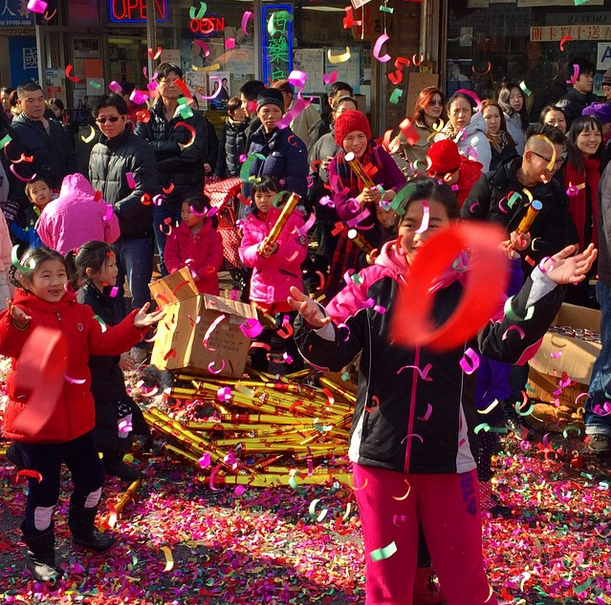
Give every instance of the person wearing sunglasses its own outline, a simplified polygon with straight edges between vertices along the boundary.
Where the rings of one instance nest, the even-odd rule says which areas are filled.
[[[121,235],[115,246],[119,272],[117,282],[119,292],[115,299],[122,317],[127,314],[123,300],[123,283],[126,275],[132,297],[132,308],[140,307],[151,301],[148,286],[152,275],[153,261],[153,210],[152,198],[159,193],[157,164],[153,150],[144,140],[133,134],[127,126],[127,105],[122,96],[114,93],[100,98],[94,107],[93,114],[101,133],[98,143],[93,147],[89,162],[89,177],[94,189],[101,192],[101,198],[112,207],[119,220]],[[140,361],[140,351],[133,351],[133,357]]]
[[[402,133],[397,136],[401,144],[401,154],[409,164],[421,163],[425,164],[428,150],[433,142],[433,133],[440,130],[444,126],[446,97],[443,92],[436,87],[432,86],[423,89],[417,97],[412,118],[412,124],[419,137],[418,141],[409,143]]]

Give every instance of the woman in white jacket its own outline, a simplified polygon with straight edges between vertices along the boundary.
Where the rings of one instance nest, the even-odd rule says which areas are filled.
[[[489,172],[491,157],[491,147],[486,135],[486,127],[479,113],[474,114],[474,102],[469,95],[458,91],[450,99],[447,106],[448,122],[440,134],[436,136],[434,140],[451,139],[458,145],[459,151],[462,155],[476,160],[482,164],[482,172]]]
[[[500,89],[498,95],[498,103],[501,107],[505,115],[507,130],[516,145],[516,151],[520,156],[523,153],[525,140],[524,135],[525,131],[528,126],[528,121],[525,103],[525,97],[523,91],[514,83],[506,83]]]

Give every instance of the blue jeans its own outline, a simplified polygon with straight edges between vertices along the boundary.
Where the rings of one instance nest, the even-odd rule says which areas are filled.
[[[153,267],[153,241],[151,237],[119,241],[114,244],[117,256],[119,271],[117,282],[119,289],[117,300],[121,307],[121,317],[127,315],[123,301],[124,292],[123,285],[126,275],[132,298],[131,305],[133,309],[139,309],[150,300],[149,284],[151,280]]]
[[[593,408],[599,404],[602,408],[605,402],[611,398],[604,393],[611,393],[611,288],[600,280],[596,283],[596,296],[601,308],[601,338],[602,348],[598,357],[594,364],[585,410],[584,421],[589,434],[596,433],[604,433],[611,434],[611,415],[601,416],[594,413]]]
[[[181,202],[167,202],[160,206],[154,206],[153,211],[153,219],[155,238],[159,254],[161,275],[167,276],[168,274],[164,261],[164,250],[167,237],[171,230],[175,228],[181,222]],[[165,222],[168,218],[172,220]]]

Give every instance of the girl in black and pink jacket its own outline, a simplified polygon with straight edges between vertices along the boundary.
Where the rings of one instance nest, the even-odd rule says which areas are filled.
[[[429,235],[457,220],[459,211],[456,199],[448,186],[426,177],[409,182],[411,191],[403,201],[397,243],[386,247],[379,263],[360,272],[362,285],[340,294],[331,308],[344,304],[341,314],[348,318],[338,327],[318,304],[294,288],[290,304],[303,317],[296,329],[295,339],[305,359],[319,367],[340,370],[361,351],[357,398],[349,446],[366,550],[366,605],[410,605],[417,560],[418,527],[420,523],[448,605],[497,605],[497,601],[486,578],[482,557],[481,526],[476,469],[477,444],[474,430],[478,422],[475,403],[476,372],[465,374],[460,363],[469,348],[495,360],[514,363],[545,334],[563,300],[563,292],[556,284],[582,281],[596,255],[592,247],[570,258],[575,249],[572,245],[553,257],[543,269],[536,268],[519,293],[511,299],[507,313],[483,327],[478,336],[451,350],[439,351],[422,346],[411,348],[392,343],[390,330],[394,304],[401,281],[410,279],[410,266]],[[431,314],[438,326],[452,315],[463,295],[465,271],[451,267],[437,279],[429,294],[434,297]],[[425,202],[428,209],[428,221],[424,222]]]

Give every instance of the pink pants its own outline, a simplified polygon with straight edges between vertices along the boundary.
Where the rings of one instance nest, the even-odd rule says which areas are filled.
[[[418,538],[418,523],[421,523],[433,564],[448,605],[498,605],[497,600],[487,580],[483,564],[479,491],[476,471],[460,474],[418,474],[407,475],[388,470],[353,464],[354,482],[363,530],[366,555],[366,605],[411,605],[414,579],[417,562]],[[394,541],[397,552],[378,561],[371,560],[371,552],[389,546]]]

